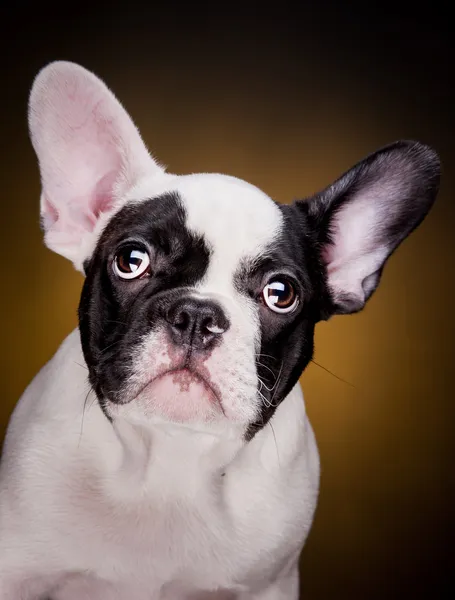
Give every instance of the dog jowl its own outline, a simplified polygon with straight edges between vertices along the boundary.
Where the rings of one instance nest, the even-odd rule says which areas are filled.
[[[318,452],[297,382],[313,354],[314,328],[319,321],[362,310],[379,284],[387,259],[428,214],[438,191],[440,165],[435,151],[420,142],[398,141],[367,156],[321,192],[284,206],[257,188],[237,178],[218,174],[176,175],[168,172],[150,155],[129,115],[102,81],[80,66],[58,61],[40,71],[30,95],[29,126],[41,173],[41,218],[47,247],[69,259],[85,277],[79,308],[79,332],[70,337],[20,400],[8,430],[0,486],[0,597],[37,598],[62,588],[59,598],[81,598],[82,589],[70,587],[86,575],[93,598],[109,598],[113,588],[120,598],[189,598],[221,590],[238,599],[298,598],[298,555],[311,526],[319,485]],[[86,415],[82,443],[75,419],[84,413],[87,379],[96,404]],[[48,539],[45,556],[36,540]],[[88,371],[75,365],[81,353]],[[84,532],[94,536],[89,549]],[[280,448],[279,467],[275,466],[276,448]],[[34,438],[33,453],[24,440]]]

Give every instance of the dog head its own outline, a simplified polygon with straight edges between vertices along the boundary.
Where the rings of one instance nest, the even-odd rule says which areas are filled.
[[[172,175],[151,157],[130,117],[106,85],[94,75],[74,63],[55,62],[44,68],[36,78],[30,95],[29,118],[31,137],[39,162],[42,186],[41,205],[42,225],[48,247],[71,260],[86,276],[79,309],[81,339],[91,384],[107,417],[177,423],[216,432],[235,431],[248,438],[265,425],[297,381],[312,356],[314,327],[319,320],[361,310],[376,288],[388,257],[425,217],[435,200],[439,183],[439,160],[433,149],[416,142],[401,141],[381,149],[353,167],[322,192],[288,206],[278,204],[254,186],[233,177],[216,174]]]

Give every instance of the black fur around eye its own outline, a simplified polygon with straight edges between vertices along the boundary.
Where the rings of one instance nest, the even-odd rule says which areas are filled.
[[[127,280],[136,279],[148,275],[150,271],[150,258],[148,252],[142,247],[131,245],[121,248],[117,253],[113,262],[113,271],[119,278]]]

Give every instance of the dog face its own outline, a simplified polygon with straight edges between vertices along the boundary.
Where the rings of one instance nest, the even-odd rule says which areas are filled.
[[[255,428],[268,419],[276,406],[292,387],[311,356],[314,321],[315,285],[321,285],[316,272],[312,274],[311,245],[305,253],[302,241],[288,236],[292,218],[268,197],[254,187],[233,178],[217,175],[192,175],[167,182],[167,190],[152,197],[129,202],[109,221],[101,236],[92,259],[86,265],[87,275],[80,309],[82,337],[88,363],[96,374],[92,382],[108,413],[112,410],[106,400],[128,406],[126,410],[184,422],[207,421],[222,427],[226,419],[242,428]]]
[[[47,246],[70,259],[86,276],[79,309],[81,339],[91,384],[108,418],[171,423],[250,439],[266,423],[297,381],[312,356],[315,323],[332,315],[360,311],[376,288],[388,257],[424,218],[435,200],[439,183],[439,160],[433,150],[417,142],[397,142],[367,157],[319,194],[290,205],[279,205],[257,188],[236,178],[215,174],[178,176],[167,173],[148,153],[131,119],[107,87],[95,75],[72,63],[56,62],[41,70],[31,92],[29,117],[31,137],[39,162],[42,182],[41,213]]]

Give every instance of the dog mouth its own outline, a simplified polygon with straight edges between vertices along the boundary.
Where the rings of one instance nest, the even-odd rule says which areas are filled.
[[[211,383],[209,378],[205,376],[199,371],[188,366],[184,366],[182,367],[172,368],[156,376],[151,380],[148,385],[152,385],[166,377],[171,377],[175,385],[178,386],[182,393],[187,392],[192,383],[197,384],[203,387],[209,396],[213,397],[213,400],[222,407],[221,399],[218,391],[215,386]]]
[[[226,416],[219,389],[211,380],[209,373],[205,374],[202,370],[187,364],[175,367],[168,368],[150,378],[134,395],[128,403],[136,402],[146,408],[146,412],[157,410],[174,420],[181,421],[186,421],[197,415],[221,413]]]

